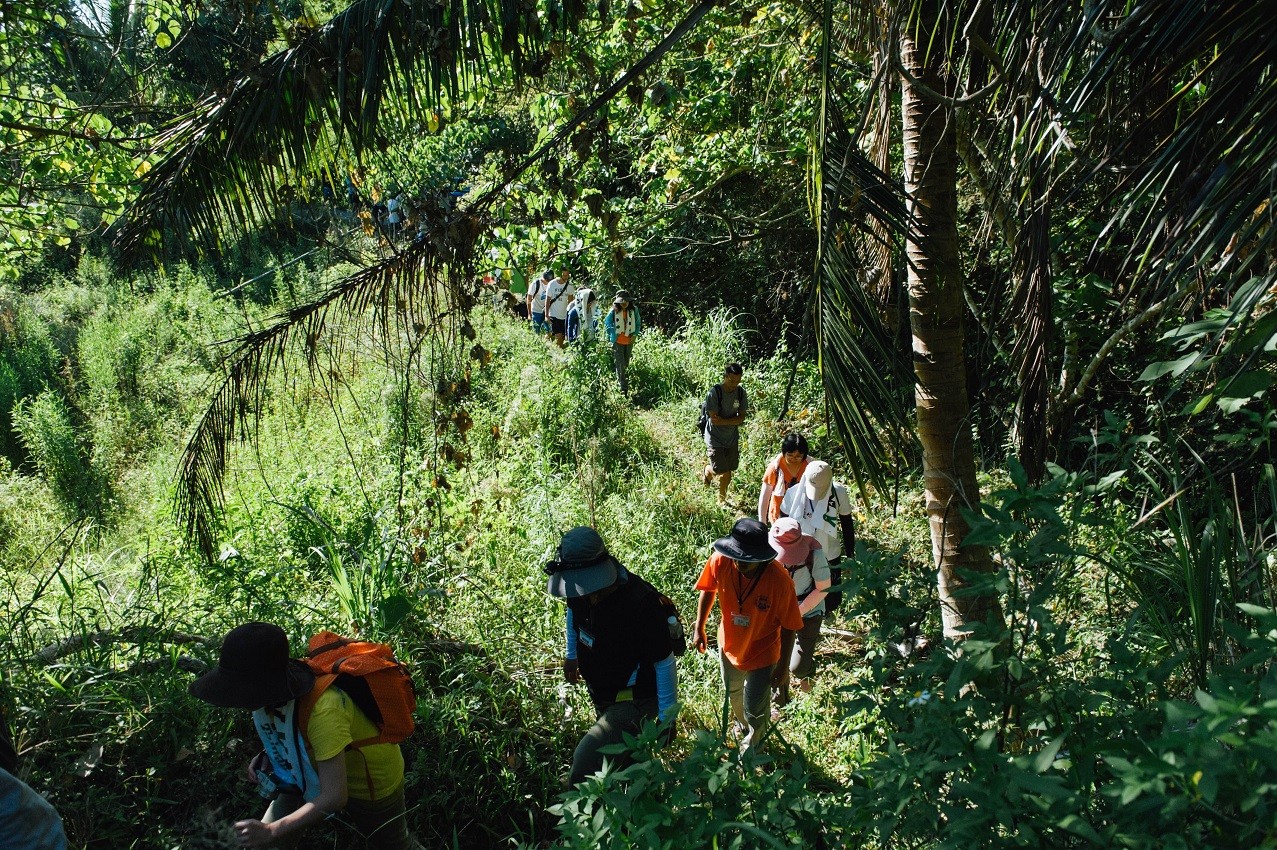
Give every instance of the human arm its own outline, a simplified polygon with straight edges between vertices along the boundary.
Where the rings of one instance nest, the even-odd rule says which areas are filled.
[[[837,505],[842,542],[842,554],[847,557],[854,557],[856,540],[856,533],[850,497],[844,485],[834,483],[833,490]]]
[[[695,647],[698,652],[704,653],[709,648],[705,629],[716,594],[714,590],[701,590],[698,600],[697,613],[695,628]]]
[[[813,582],[813,588],[799,604],[799,612],[804,617],[824,600],[831,585],[830,569],[827,558],[821,550],[816,549],[812,551],[813,559],[811,571]]]
[[[579,665],[577,660],[578,638],[574,622],[573,610],[569,606],[566,616],[566,642],[565,659],[563,663],[564,674],[566,681],[574,684],[580,681]]]
[[[663,722],[677,714],[677,683],[676,660],[672,653],[664,659],[656,663],[654,667],[656,678],[658,709],[658,716]]]
[[[233,828],[242,847],[262,847],[270,845],[315,823],[344,808],[348,798],[345,755],[342,751],[331,758],[317,762],[315,766],[320,786],[320,793],[315,799],[307,802],[285,817],[268,824],[254,818],[235,822]]]
[[[768,525],[770,518],[770,507],[775,487],[779,480],[780,472],[777,459],[769,463],[763,476],[758,503],[758,521]]]
[[[605,316],[603,322],[608,339],[610,343],[616,343],[615,309],[611,309]]]

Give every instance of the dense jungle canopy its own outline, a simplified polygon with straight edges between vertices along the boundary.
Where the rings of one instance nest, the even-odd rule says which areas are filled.
[[[72,847],[234,847],[226,825],[259,805],[235,774],[256,738],[248,719],[208,708],[186,692],[232,626],[255,618],[279,623],[295,643],[326,627],[389,641],[415,674],[418,730],[407,743],[409,822],[425,846],[701,847],[1277,846],[1277,583],[1273,384],[1277,373],[1277,232],[1270,227],[1277,171],[1277,1],[733,2],[460,0],[18,0],[0,5],[0,568],[6,590],[0,707],[20,759],[14,772],[58,807]],[[594,524],[619,559],[671,596],[689,621],[708,546],[754,509],[763,468],[795,430],[855,493],[858,546],[843,566],[843,607],[828,619],[815,686],[784,709],[767,750],[740,755],[728,728],[716,661],[692,652],[680,660],[680,734],[669,748],[645,732],[639,762],[563,793],[558,781],[593,707],[560,676],[564,616],[539,571],[567,527]],[[644,312],[627,394],[618,391],[603,341],[555,347],[514,316],[500,293],[560,266],[604,298],[630,291]],[[702,486],[697,406],[731,360],[742,362],[754,407],[727,505]],[[339,827],[320,831],[324,847],[351,841]]]

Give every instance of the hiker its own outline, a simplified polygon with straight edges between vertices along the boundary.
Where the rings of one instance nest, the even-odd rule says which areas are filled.
[[[797,484],[810,459],[808,442],[801,433],[789,433],[783,438],[780,453],[769,462],[764,474],[758,502],[758,520],[770,525],[781,515],[781,503],[786,491]]]
[[[819,542],[812,536],[803,534],[799,521],[789,517],[779,517],[770,529],[769,537],[772,548],[777,552],[777,559],[790,575],[802,619],[802,629],[794,631],[787,628],[782,631],[780,659],[773,672],[772,681],[776,706],[783,706],[789,703],[791,680],[797,680],[798,688],[809,693],[811,686],[810,677],[814,669],[814,656],[825,612],[825,599],[832,582],[829,564]]]
[[[604,327],[612,347],[615,371],[622,394],[628,392],[627,372],[631,358],[634,341],[642,329],[641,315],[637,305],[632,303],[632,298],[629,292],[623,289],[617,292],[612,307],[604,319]]]
[[[802,475],[798,486],[790,488],[782,500],[781,513],[798,521],[803,534],[814,537],[821,547],[832,567],[836,568],[845,553],[854,555],[856,536],[850,495],[845,485],[834,480],[832,469],[827,462],[811,459]]]
[[[545,314],[546,293],[549,283],[553,277],[553,272],[547,269],[539,276],[534,276],[527,298],[527,302],[534,331],[540,333],[546,329]]]
[[[251,621],[232,630],[224,638],[217,666],[190,685],[192,695],[215,706],[253,710],[253,721],[265,749],[248,764],[247,776],[259,785],[259,794],[273,799],[262,818],[237,821],[233,826],[241,847],[296,846],[306,828],[343,809],[366,838],[369,849],[402,850],[418,846],[406,829],[404,791],[404,763],[399,744],[377,743],[354,748],[351,744],[379,736],[379,730],[345,690],[336,685],[325,688],[311,707],[305,698],[316,687],[316,676],[304,662],[290,658],[288,637],[277,625]]]
[[[577,291],[576,296],[568,309],[567,320],[567,342],[572,342],[579,338],[587,341],[594,338],[597,330],[598,320],[598,307],[596,293],[590,287],[582,287]]]
[[[801,630],[803,624],[792,581],[777,562],[765,525],[751,518],[737,519],[729,536],[717,540],[696,585],[699,595],[694,643],[698,652],[705,652],[708,645],[705,627],[716,597],[721,615],[718,631],[722,677],[733,720],[744,731],[741,752],[759,744],[769,725],[772,670],[781,657],[781,629]]]
[[[559,276],[546,284],[545,305],[545,314],[550,324],[550,331],[556,344],[563,348],[565,342],[567,310],[576,293],[575,286],[570,282],[571,274],[567,266],[560,267]]]
[[[600,535],[590,526],[577,526],[562,536],[556,559],[546,564],[549,594],[566,601],[566,650],[563,668],[566,680],[572,684],[584,679],[596,711],[596,721],[577,745],[567,782],[574,786],[603,767],[605,757],[600,748],[621,742],[624,734],[637,734],[646,721],[670,722],[670,739],[677,710],[676,654],[682,654],[682,633],[673,604],[646,581],[628,571],[608,552]],[[609,756],[614,767],[630,763],[629,754]]]
[[[702,405],[702,411],[705,416],[703,433],[708,452],[708,461],[703,473],[703,480],[707,487],[717,476],[720,504],[725,504],[732,475],[739,465],[739,426],[745,421],[748,411],[745,389],[740,386],[744,368],[738,363],[729,363],[724,370],[722,381],[710,390]]]
[[[0,846],[6,850],[65,850],[68,846],[61,819],[54,807],[42,796],[15,775],[18,768],[18,758],[8,734],[7,723],[0,722]]]

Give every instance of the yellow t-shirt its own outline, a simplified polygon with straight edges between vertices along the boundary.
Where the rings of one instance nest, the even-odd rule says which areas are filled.
[[[318,699],[307,724],[307,736],[313,759],[317,762],[329,759],[343,752],[351,742],[378,735],[377,728],[342,690],[330,686]],[[399,744],[376,744],[346,751],[348,793],[350,797],[362,800],[382,799],[398,790],[404,782],[404,761]]]

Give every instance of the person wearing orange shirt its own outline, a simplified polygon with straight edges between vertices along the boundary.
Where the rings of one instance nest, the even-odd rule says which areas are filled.
[[[805,437],[798,433],[790,433],[785,436],[782,442],[780,453],[769,462],[764,474],[758,502],[758,520],[769,525],[775,523],[778,518],[782,516],[781,503],[788,489],[797,485],[809,462],[816,460],[808,455],[809,447]]]
[[[721,615],[718,631],[722,677],[734,720],[746,730],[740,745],[742,752],[759,744],[769,725],[771,706],[771,679],[773,667],[780,659],[782,628],[800,630],[803,624],[791,578],[778,563],[765,526],[753,518],[742,518],[735,523],[730,536],[715,540],[712,552],[696,584],[699,595],[695,636],[696,650],[704,653],[708,646],[706,625],[716,597]]]

